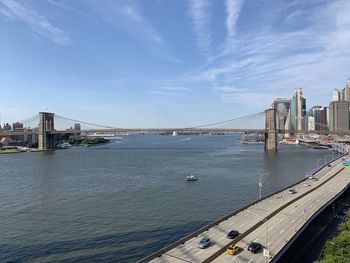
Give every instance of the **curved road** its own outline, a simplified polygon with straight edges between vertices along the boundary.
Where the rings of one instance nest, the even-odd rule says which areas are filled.
[[[242,211],[204,232],[182,244],[168,251],[161,256],[148,262],[201,262],[205,261],[210,262],[214,260],[214,262],[266,262],[267,258],[264,257],[262,252],[254,255],[246,250],[251,240],[260,243],[269,250],[270,257],[268,261],[272,261],[274,257],[315,212],[345,188],[349,182],[347,177],[350,173],[349,169],[343,169],[342,164],[343,161],[340,159],[333,162],[331,167],[325,167],[316,174],[318,181],[308,180],[306,181],[312,185],[306,188],[303,181],[292,188],[296,190],[296,194],[289,194],[287,189],[259,202]],[[238,231],[243,234],[234,240],[244,249],[237,255],[232,256],[225,253],[219,253],[233,241],[226,238],[227,233],[233,229]],[[201,249],[197,248],[197,243],[204,236],[209,236],[213,243],[206,249]],[[292,201],[292,203],[282,210],[281,208]],[[214,259],[212,254],[219,254]],[[275,215],[277,209],[281,210]]]

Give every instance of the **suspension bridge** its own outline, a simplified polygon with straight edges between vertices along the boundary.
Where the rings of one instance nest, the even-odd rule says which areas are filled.
[[[294,130],[278,129],[276,123],[277,118],[279,113],[274,109],[269,109],[264,111],[223,121],[189,127],[151,128],[126,128],[114,127],[87,122],[61,116],[57,114],[46,112],[42,112],[23,120],[17,122],[22,124],[24,128],[0,131],[0,137],[28,135],[38,135],[38,150],[50,150],[55,148],[55,136],[60,135],[86,134],[103,133],[150,133],[173,132],[217,133],[218,132],[231,132],[260,133],[265,134],[265,149],[269,151],[277,151],[277,143],[278,133],[288,134],[294,134],[298,133],[307,134],[327,134],[331,133],[327,129],[314,131],[306,130]],[[349,130],[339,132],[331,132],[332,134],[343,135],[350,134]],[[263,126],[263,123],[266,123],[264,128],[256,126]]]

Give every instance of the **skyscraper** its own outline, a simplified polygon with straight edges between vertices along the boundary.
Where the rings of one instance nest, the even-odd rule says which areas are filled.
[[[315,127],[315,118],[312,116],[308,116],[307,120],[308,124],[307,127],[308,125],[307,129],[310,131],[312,131],[316,130]]]
[[[333,92],[333,96],[332,101],[337,101],[341,100],[340,93],[341,92],[337,89],[334,89]]]
[[[295,90],[295,94],[291,100],[290,105],[290,129],[293,130],[303,130],[304,127],[303,122],[304,117],[306,113],[306,102],[305,98],[302,97],[302,88],[296,88]]]
[[[343,97],[343,100],[346,101],[350,102],[350,77],[347,81],[345,88],[342,91],[343,95],[344,93]]]
[[[272,101],[272,108],[276,110],[276,125],[277,129],[281,129],[281,130],[285,129],[285,126],[287,117],[290,107],[290,100],[285,98],[277,98]]]
[[[313,116],[315,120],[315,130],[326,130],[327,126],[326,121],[326,113],[323,107],[319,105],[316,105],[311,108],[310,113],[311,113],[310,116]]]
[[[329,130],[332,131],[348,131],[349,129],[349,102],[347,101],[333,101],[330,103],[329,110]]]

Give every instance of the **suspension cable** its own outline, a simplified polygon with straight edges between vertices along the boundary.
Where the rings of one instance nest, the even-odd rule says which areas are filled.
[[[102,125],[90,123],[89,122],[85,122],[69,118],[68,118],[55,114],[55,117],[65,120],[71,121],[73,122],[87,125],[92,126],[104,128],[110,129],[114,128],[114,127]]]
[[[211,126],[233,122],[245,119],[256,116],[258,116],[264,113],[266,111],[261,111],[263,112],[260,112],[253,114],[240,117],[227,120],[213,123],[191,127],[185,128],[183,129],[195,129],[202,128],[206,127]]]

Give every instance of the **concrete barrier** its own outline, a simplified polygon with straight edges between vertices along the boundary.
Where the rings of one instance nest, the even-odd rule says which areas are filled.
[[[150,261],[158,257],[176,247],[183,244],[187,241],[197,236],[202,233],[226,220],[244,210],[245,210],[251,206],[256,204],[263,200],[264,200],[274,195],[282,192],[308,179],[306,178],[299,181],[276,192],[270,194],[260,199],[258,199],[227,215],[204,227],[198,230],[193,233],[182,238],[174,243],[167,246],[136,262],[139,263],[145,263]],[[226,250],[228,246],[232,244],[237,242],[255,229],[263,224],[267,220],[270,218],[269,216],[262,220],[251,228],[243,233],[238,237],[231,242],[226,246],[219,250],[221,254]],[[295,201],[300,199],[302,197],[316,189],[333,177],[331,177],[318,186],[312,189],[287,203],[289,205]],[[319,169],[315,170],[313,174],[315,174],[321,170],[329,164],[335,162],[347,154],[343,154],[337,158],[323,165]],[[216,256],[209,261],[205,260],[204,262],[210,262],[218,256]],[[277,213],[286,207],[282,206],[283,208],[277,212]],[[274,216],[274,213],[271,217]],[[246,232],[251,231],[248,233]],[[214,254],[217,255],[217,253]]]

